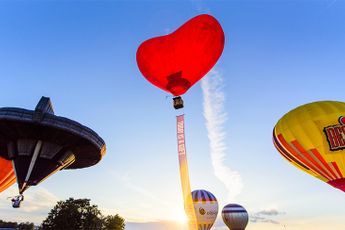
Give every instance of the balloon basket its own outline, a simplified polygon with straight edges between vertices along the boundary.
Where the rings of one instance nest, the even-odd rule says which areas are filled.
[[[183,101],[181,97],[179,95],[178,97],[174,97],[173,100],[173,105],[175,109],[180,109],[184,107]]]

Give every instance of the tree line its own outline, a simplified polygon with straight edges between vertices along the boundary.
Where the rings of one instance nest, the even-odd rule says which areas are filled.
[[[118,215],[103,215],[96,205],[90,205],[90,199],[78,199],[70,198],[65,201],[58,201],[54,208],[49,212],[47,217],[40,226],[35,226],[34,223],[27,222],[23,223],[11,222],[7,222],[0,220],[0,228],[10,228],[20,230],[33,230],[37,229],[42,230],[110,230],[125,230],[125,220]]]

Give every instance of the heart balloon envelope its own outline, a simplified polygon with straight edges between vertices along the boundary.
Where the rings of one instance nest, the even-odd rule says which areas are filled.
[[[320,101],[301,106],[285,114],[278,122],[274,129],[273,136],[273,141],[275,146],[282,156],[292,164],[307,173],[345,192],[345,103],[334,101]]]
[[[224,33],[220,24],[214,17],[206,14],[202,14],[191,19],[184,24],[173,33],[163,36],[152,38],[142,43],[137,50],[136,58],[139,69],[145,78],[154,85],[176,96],[184,94],[189,88],[199,80],[214,66],[221,55],[224,47]]]

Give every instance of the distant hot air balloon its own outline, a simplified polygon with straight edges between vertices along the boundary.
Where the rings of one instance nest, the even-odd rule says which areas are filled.
[[[198,230],[210,230],[214,223],[216,219],[218,212],[218,204],[217,200],[213,194],[205,190],[196,190],[192,192],[192,196],[193,202],[198,228]]]
[[[244,209],[241,205],[235,204],[228,204],[223,208],[222,212],[222,216],[224,223],[228,226],[230,230],[244,230],[246,227],[248,223],[248,214],[245,208]]]
[[[14,171],[12,166],[12,162],[1,157],[0,158],[0,192],[4,191],[5,190],[9,187],[16,182],[16,179]]]
[[[273,136],[273,141],[275,146],[282,156],[293,165],[305,172],[345,192],[345,103],[334,101],[320,101],[301,106],[287,113],[279,120],[274,129]]]
[[[206,74],[214,66],[221,55],[224,47],[224,33],[221,26],[215,18],[206,14],[202,14],[191,19],[185,23],[175,31],[170,34],[149,39],[143,42],[139,47],[137,51],[136,58],[139,69],[145,78],[154,85],[163,90],[169,92],[175,96],[178,96],[183,94]],[[181,108],[181,104],[180,97],[176,97],[175,108]]]

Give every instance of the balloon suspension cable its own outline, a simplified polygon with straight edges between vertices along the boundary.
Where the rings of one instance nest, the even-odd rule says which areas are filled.
[[[184,129],[184,115],[180,115],[176,117],[177,135],[178,153],[180,173],[181,184],[182,188],[184,203],[184,208],[188,218],[189,222],[189,227],[188,225],[189,230],[198,230],[197,225],[196,216],[193,203],[191,192],[189,174],[188,169],[188,165],[186,153],[186,149]]]

